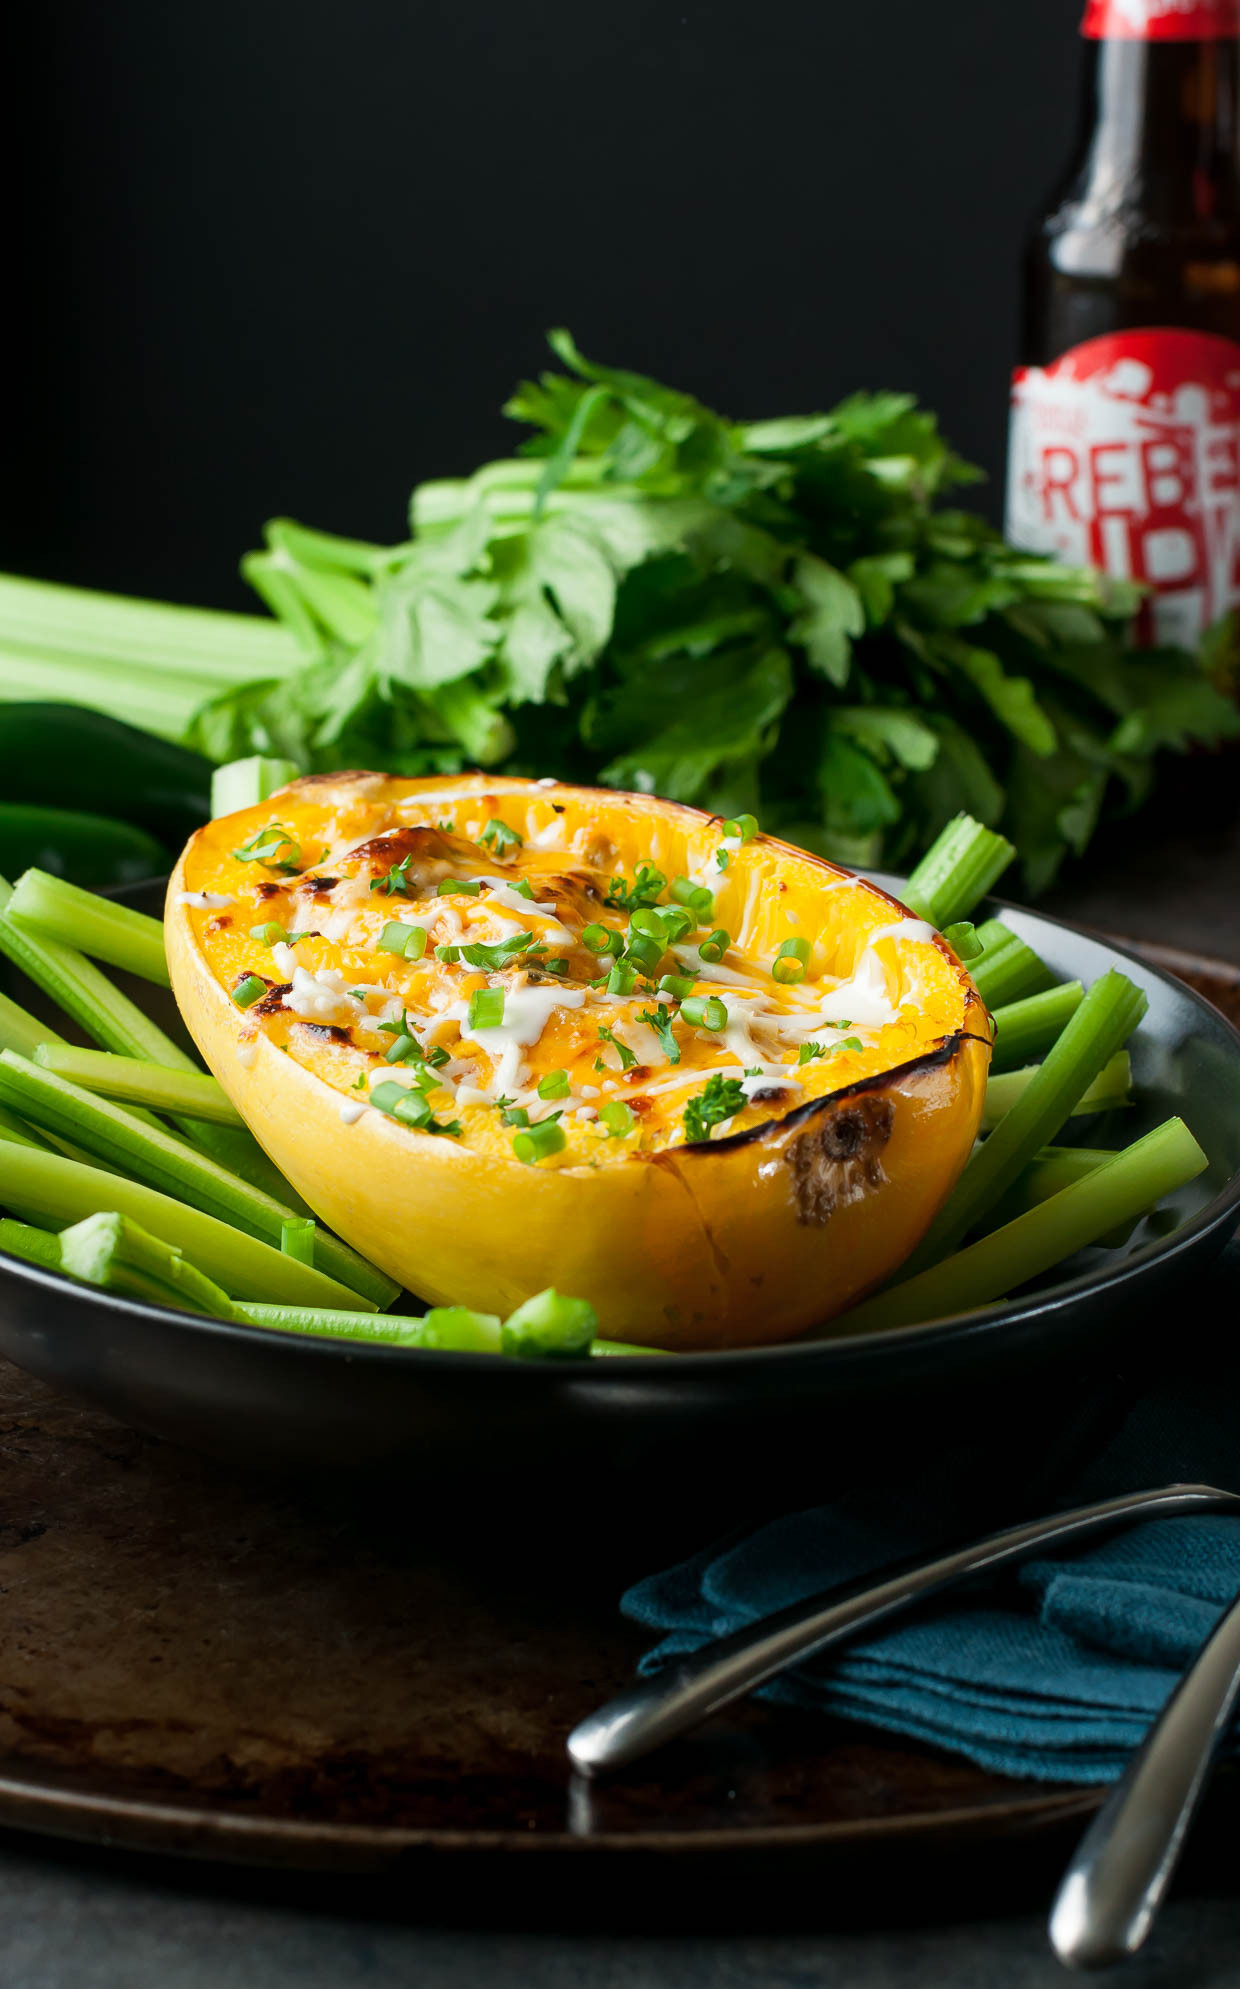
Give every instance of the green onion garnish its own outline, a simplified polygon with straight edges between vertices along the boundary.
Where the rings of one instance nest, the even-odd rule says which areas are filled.
[[[561,1295],[552,1287],[535,1295],[514,1311],[501,1328],[501,1352],[512,1358],[544,1360],[588,1357],[597,1333],[598,1323],[594,1308],[586,1301]]]
[[[695,981],[691,975],[665,975],[658,981],[658,991],[669,993],[678,1001],[682,1001],[693,992]]]
[[[725,841],[738,840],[744,844],[759,834],[759,825],[755,817],[749,812],[724,821],[722,825],[722,836]]]
[[[250,937],[270,947],[287,940],[286,929],[274,921],[253,926],[250,930]]]
[[[446,964],[452,964],[459,961],[461,954],[460,946],[443,944],[436,947],[435,952],[436,958]]]
[[[464,879],[443,879],[437,887],[436,895],[440,897],[449,897],[455,895],[464,895],[474,897],[480,895],[482,887],[478,880]]]
[[[673,880],[670,888],[673,899],[688,908],[702,922],[712,914],[714,903],[713,893],[703,886],[696,885],[688,877],[682,876]]]
[[[385,1063],[394,1064],[410,1060],[421,1061],[422,1055],[420,1047],[415,1038],[403,1031],[396,1035],[390,1047],[385,1053]]]
[[[606,985],[608,992],[622,996],[628,996],[633,992],[636,976],[635,969],[629,964],[617,961],[608,975]]]
[[[522,836],[498,818],[492,817],[488,821],[479,838],[480,842],[498,853],[510,847],[520,847],[524,844]]]
[[[540,1099],[551,1100],[567,1097],[570,1091],[569,1075],[566,1069],[557,1069],[544,1076],[538,1083],[537,1089]]]
[[[714,996],[704,997],[687,998],[681,1005],[681,1017],[692,1026],[703,1028],[712,1032],[718,1032],[726,1028],[729,1018],[727,1009],[723,1001]]]
[[[600,923],[592,923],[584,928],[581,934],[581,942],[588,950],[597,955],[608,953],[619,953],[623,944],[620,935],[611,931]]]
[[[502,988],[486,988],[475,991],[470,998],[467,1022],[468,1030],[487,1029],[502,1026],[504,1016],[505,992]]]
[[[557,1117],[543,1121],[517,1133],[512,1143],[514,1156],[525,1164],[533,1164],[563,1149],[567,1145],[566,1137]]]
[[[607,1043],[615,1049],[620,1059],[620,1070],[625,1071],[636,1066],[637,1058],[631,1049],[616,1037],[609,1028],[600,1025],[598,1029],[599,1039]],[[596,1063],[596,1068],[606,1068]]]
[[[699,943],[698,949],[701,959],[711,963],[716,963],[720,961],[732,943],[730,934],[722,929],[716,929]]]
[[[386,1115],[414,1128],[432,1134],[459,1136],[462,1129],[459,1121],[443,1122],[436,1120],[425,1093],[417,1088],[408,1088],[392,1080],[387,1080],[374,1087],[369,1094],[369,1102]]]
[[[612,1101],[602,1107],[599,1116],[607,1131],[609,1137],[624,1137],[632,1131],[636,1123],[634,1115],[629,1106],[621,1101]]]
[[[428,941],[427,927],[398,921],[389,921],[384,926],[376,943],[379,950],[414,960],[422,958],[425,953]]]
[[[976,928],[970,921],[962,920],[944,927],[941,935],[953,949],[961,961],[965,962],[980,957],[984,950],[984,942],[979,938]]]
[[[631,932],[628,943],[623,956],[624,960],[648,971],[657,966],[666,948],[661,939],[655,939],[642,932]]]
[[[261,999],[266,992],[267,983],[257,975],[248,975],[241,980],[232,992],[232,999],[237,1007],[244,1010],[249,1008]]]
[[[258,862],[266,867],[288,872],[295,872],[301,860],[301,847],[291,834],[279,824],[273,824],[256,833],[251,840],[231,853],[236,860],[244,862]]]
[[[786,985],[797,983],[804,979],[805,973],[811,954],[810,942],[802,938],[796,937],[785,940],[778,949],[772,964],[772,977],[777,983]]]

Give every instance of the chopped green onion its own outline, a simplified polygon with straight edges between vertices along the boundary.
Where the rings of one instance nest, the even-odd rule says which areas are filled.
[[[314,1264],[316,1225],[312,1219],[293,1216],[285,1219],[281,1229],[281,1248],[284,1254],[291,1256],[303,1263]]]
[[[583,928],[581,935],[581,942],[590,952],[599,955],[610,952],[618,954],[623,943],[619,934],[613,932],[600,923],[592,923]]]
[[[680,1012],[683,1020],[691,1025],[716,1033],[726,1028],[729,1020],[728,1011],[723,1001],[714,996],[704,997],[688,997],[682,1004]]]
[[[378,949],[399,956],[415,960],[421,959],[427,950],[428,932],[426,927],[401,921],[388,921],[383,927],[376,944]]]
[[[686,907],[702,922],[711,915],[714,905],[714,894],[706,887],[694,884],[688,877],[682,876],[673,880],[670,888],[673,899]]]
[[[618,960],[613,966],[606,980],[607,991],[616,995],[627,996],[632,994],[636,978],[635,970],[631,965]]]
[[[1000,920],[989,920],[976,929],[983,949],[980,959],[970,964],[971,978],[988,1007],[992,1010],[1053,987],[1055,977],[1038,955]]]
[[[597,1314],[587,1301],[561,1295],[551,1287],[528,1300],[514,1311],[504,1323],[501,1338],[503,1353],[521,1359],[560,1359],[587,1356],[597,1333]]]
[[[537,1087],[538,1095],[542,1100],[553,1100],[566,1097],[570,1094],[570,1084],[569,1075],[566,1069],[557,1069],[545,1075],[539,1082]]]
[[[800,937],[785,939],[778,948],[771,969],[773,980],[785,986],[803,981],[811,955],[811,943]]]
[[[725,929],[716,929],[699,943],[698,950],[701,959],[713,964],[719,962],[732,944],[731,936]]]
[[[669,993],[678,1001],[682,1001],[691,994],[696,983],[692,975],[665,975],[658,981],[658,991]]]
[[[394,1026],[400,1031],[395,1035],[392,1043],[384,1054],[384,1060],[389,1066],[411,1060],[417,1062],[422,1061],[422,1050],[416,1039],[399,1025]],[[390,1025],[379,1025],[387,1029]]]
[[[477,880],[465,879],[444,879],[438,884],[436,895],[440,897],[448,897],[456,895],[464,895],[474,897],[480,895],[482,886]]]
[[[965,920],[953,923],[943,929],[942,936],[962,962],[968,962],[980,957],[983,951],[983,945],[973,924]]]
[[[633,963],[647,972],[656,967],[661,959],[665,950],[665,946],[661,939],[655,939],[642,932],[631,932],[623,957],[626,962]]]
[[[651,1008],[640,1012],[639,1018],[653,1029],[669,1062],[674,1065],[681,1061],[681,1051],[672,1027],[672,1018],[664,1006],[656,1004]]]
[[[161,921],[81,888],[62,878],[32,867],[18,879],[7,907],[9,916],[41,936],[60,942],[157,985],[170,986]]]
[[[725,820],[722,825],[722,835],[724,840],[730,841],[737,840],[743,843],[750,841],[759,834],[759,825],[755,817],[749,812],[734,818]]]
[[[1037,1059],[1051,1047],[1084,999],[1084,987],[1075,980],[994,1010],[996,1037],[991,1064],[992,1073],[1008,1071]]]
[[[902,895],[910,910],[939,929],[953,922],[966,919],[1016,855],[1013,844],[963,812],[947,825],[914,870]]]
[[[824,1330],[850,1333],[887,1330],[974,1310],[1017,1288],[1155,1205],[1206,1169],[1209,1160],[1182,1120],[1174,1117],[1080,1179],[963,1250],[869,1300]]]
[[[217,1080],[206,1072],[172,1070],[147,1061],[74,1046],[41,1043],[34,1048],[31,1060],[39,1067],[79,1085],[91,1093],[146,1107],[150,1111],[201,1119],[223,1125],[240,1126],[244,1123]]]
[[[210,800],[212,820],[264,803],[271,795],[297,778],[302,770],[290,759],[252,756],[229,762],[216,768],[212,774]]]
[[[597,1037],[615,1049],[620,1059],[620,1070],[625,1071],[636,1066],[637,1058],[631,1049],[614,1035],[611,1029],[599,1024]]]
[[[630,1107],[622,1101],[610,1101],[600,1109],[599,1117],[606,1129],[609,1137],[623,1137],[632,1132],[636,1123],[634,1115]]]
[[[255,833],[249,842],[231,852],[235,859],[242,862],[257,862],[266,867],[289,873],[296,871],[302,858],[300,845],[287,829],[278,824],[273,824]]]
[[[501,988],[486,988],[475,991],[470,997],[467,1024],[469,1030],[495,1028],[503,1025],[506,992]]]
[[[525,1164],[533,1164],[562,1150],[567,1145],[566,1136],[557,1118],[545,1120],[516,1134],[513,1141],[513,1152],[516,1158]]]
[[[252,974],[244,977],[233,989],[231,998],[236,1006],[241,1009],[247,1009],[262,999],[267,991],[267,983],[260,977]]]
[[[1118,1051],[1109,1060],[1074,1106],[1070,1116],[1079,1117],[1131,1106],[1131,1059],[1128,1051]],[[1041,1065],[1031,1065],[991,1077],[987,1085],[981,1128],[985,1132],[993,1131],[1028,1089],[1040,1070]]]
[[[1052,1140],[1098,1074],[1135,1029],[1149,1006],[1145,994],[1123,975],[1111,969],[1095,982],[1021,1095],[984,1144],[973,1152],[952,1192],[906,1267],[907,1277],[924,1270],[954,1249],[1006,1192],[1037,1151]]]
[[[285,928],[275,921],[272,921],[250,927],[249,937],[270,947],[286,941],[288,936]]]
[[[437,1121],[424,1091],[416,1086],[406,1087],[393,1080],[385,1080],[370,1091],[369,1102],[385,1115],[411,1127],[429,1134],[459,1137],[462,1129],[459,1121]]]
[[[436,958],[447,965],[459,961],[461,953],[460,946],[443,944],[436,946],[435,951]]]
[[[481,833],[479,841],[497,854],[510,847],[522,847],[523,837],[497,817],[491,817]]]
[[[525,1128],[529,1126],[530,1122],[528,1108],[518,1107],[510,1099],[501,1098],[496,1101],[497,1109],[500,1109],[502,1122],[506,1125]]]

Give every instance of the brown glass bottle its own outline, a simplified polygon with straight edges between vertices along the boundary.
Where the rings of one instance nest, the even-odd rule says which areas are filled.
[[[1015,380],[1007,530],[1019,543],[1145,581],[1157,591],[1146,634],[1186,641],[1237,599],[1240,571],[1240,7],[1235,0],[1089,0],[1081,142],[1049,212],[1034,230],[1026,252],[1020,360]]]

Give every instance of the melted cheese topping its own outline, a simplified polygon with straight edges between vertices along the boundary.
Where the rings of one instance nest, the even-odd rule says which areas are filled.
[[[555,1118],[566,1143],[540,1165],[596,1165],[706,1137],[718,1139],[911,1060],[965,1025],[972,984],[938,935],[865,881],[760,836],[744,844],[704,816],[643,798],[482,776],[424,782],[347,775],[302,783],[201,833],[188,853],[185,904],[216,976],[228,990],[258,974],[269,991],[255,1010],[238,1012],[238,1035],[251,1046],[260,1032],[339,1091],[342,1129],[368,1115],[370,1091],[391,1081],[424,1095],[441,1136],[508,1154],[516,1131]],[[664,880],[641,893],[641,909],[676,910],[675,879],[710,890],[713,904],[689,932],[670,932],[657,960],[623,962],[627,946],[651,939],[631,923],[643,864]],[[261,829],[276,822],[319,861],[283,872],[235,855]],[[772,972],[781,943],[792,938],[810,947],[804,979],[785,984]],[[720,927],[731,941],[719,960],[703,959],[699,944]],[[384,1092],[393,1137],[424,1138],[426,1133],[390,1114],[391,1091]],[[711,1012],[685,1017],[686,983]],[[582,940],[597,925],[613,936],[605,952]],[[419,958],[398,949],[402,928],[409,931]]]

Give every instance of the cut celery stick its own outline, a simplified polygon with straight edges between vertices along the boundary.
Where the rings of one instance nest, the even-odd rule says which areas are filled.
[[[150,1062],[99,1051],[40,1041],[29,1060],[93,1093],[171,1116],[182,1116],[232,1126],[245,1124],[214,1076],[204,1072],[173,1070]],[[17,1045],[0,1042],[0,1048],[19,1049]]]
[[[250,1323],[296,1333],[382,1344],[498,1354],[500,1350],[500,1320],[462,1308],[442,1308],[423,1317],[389,1315],[367,1315],[340,1309],[262,1304],[244,1300],[237,1311]]]
[[[4,995],[0,995],[0,1049],[11,1049],[26,1057],[32,1057],[37,1047],[43,1044],[61,1045],[65,1040],[50,1024],[44,1023]]]
[[[993,1209],[981,1228],[988,1231],[1012,1220],[1064,1188],[1094,1172],[1114,1158],[1114,1150],[1053,1146],[1045,1148],[1022,1173],[999,1205]],[[1138,1217],[1095,1239],[1100,1246],[1120,1248],[1129,1239]]]
[[[983,999],[992,1010],[1048,989],[1054,985],[1054,975],[1036,953],[1000,920],[988,920],[976,929],[983,946],[981,958],[969,963],[970,975]]]
[[[169,986],[162,921],[107,899],[39,869],[31,867],[17,880],[7,907],[7,915],[42,938],[53,940],[156,984]]]
[[[1127,1051],[1119,1051],[1112,1056],[1073,1108],[1069,1116],[1082,1116],[1130,1106],[1132,1102],[1131,1083],[1131,1058]],[[1030,1065],[1018,1070],[999,1074],[988,1080],[981,1126],[984,1131],[993,1131],[1027,1090],[1042,1066]]]
[[[33,1130],[27,1123],[4,1107],[0,1107],[0,1139],[24,1145],[48,1150],[48,1143]]]
[[[1144,993],[1117,970],[1108,970],[1093,985],[1040,1066],[982,1146],[974,1150],[950,1196],[903,1272],[909,1279],[952,1251],[1006,1192],[1038,1150],[1051,1141],[1114,1053],[1130,1036],[1148,1007]]]
[[[12,887],[0,877],[0,950],[52,999],[97,1043],[108,1051],[195,1073],[198,1067],[168,1036],[79,952],[56,941],[42,939],[8,916]],[[299,1214],[309,1212],[248,1132],[177,1116],[176,1122],[187,1139],[261,1192],[286,1199]]]
[[[229,1319],[236,1317],[234,1306],[221,1287],[190,1263],[179,1249],[153,1236],[130,1218],[113,1212],[99,1212],[62,1231],[58,1239],[61,1269],[76,1279],[138,1299],[208,1316]]]
[[[953,1256],[883,1292],[821,1329],[821,1336],[879,1331],[938,1319],[986,1305],[1046,1271],[1122,1223],[1140,1215],[1206,1169],[1209,1160],[1181,1119],[1174,1117],[1082,1179]]]
[[[901,896],[910,909],[939,928],[967,918],[1015,856],[1015,848],[1005,837],[988,829],[965,813],[951,820],[915,868]]]
[[[670,1350],[627,1343],[617,1342],[596,1338],[590,1349],[591,1356],[597,1358],[647,1356],[670,1357]]]
[[[315,1262],[316,1226],[312,1219],[293,1216],[285,1219],[281,1228],[281,1250],[304,1263]]]
[[[992,1073],[1010,1071],[1042,1056],[1057,1039],[1083,999],[1085,990],[1079,981],[1072,981],[992,1010],[996,1033],[991,1063]]]
[[[211,787],[212,818],[217,818],[263,802],[273,793],[296,778],[300,771],[296,763],[289,759],[253,756],[224,764],[214,770]]]
[[[0,1250],[51,1270],[59,1270],[61,1266],[60,1240],[58,1235],[9,1218],[0,1218]]]
[[[5,1051],[0,1054],[0,1101],[53,1132],[73,1141],[92,1155],[164,1193],[181,1197],[190,1205],[280,1247],[286,1222],[300,1219],[288,1208],[158,1127],[147,1127],[118,1103],[93,1095],[71,1082]],[[390,1304],[400,1288],[329,1231],[315,1230],[314,1259],[320,1269],[376,1305]]]
[[[346,1307],[365,1311],[365,1300],[318,1269],[304,1265],[234,1227],[142,1184],[56,1155],[0,1141],[0,1205],[42,1227],[59,1229],[102,1211],[129,1215],[150,1233],[181,1249],[189,1260],[230,1294],[281,1304]]]

